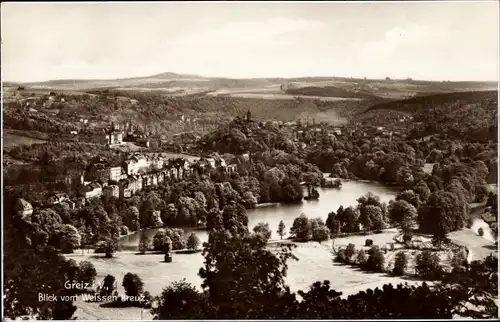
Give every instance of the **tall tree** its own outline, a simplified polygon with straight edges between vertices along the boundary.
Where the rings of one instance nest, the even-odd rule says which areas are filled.
[[[306,241],[310,239],[312,234],[312,229],[310,220],[304,215],[306,214],[301,214],[300,216],[295,219],[292,226],[290,230],[290,234],[299,240]]]
[[[286,260],[293,257],[288,248],[284,248],[276,255],[271,251],[266,249],[266,242],[254,235],[243,234],[227,231],[212,231],[209,236],[209,240],[204,249],[205,263],[204,267],[200,269],[199,275],[204,281],[202,286],[208,293],[209,299],[216,309],[218,318],[257,318],[265,316],[273,319],[279,311],[272,306],[280,306],[280,299],[286,290],[284,282],[287,269]],[[269,299],[276,299],[271,304]]]
[[[460,229],[464,227],[469,218],[469,207],[464,199],[451,192],[445,191],[439,191],[431,194],[427,201],[419,210],[418,222],[422,231],[433,234],[443,234]]]
[[[210,303],[205,295],[197,291],[195,287],[184,280],[178,282],[174,282],[163,290],[160,296],[156,298],[158,305],[151,310],[155,320],[165,320],[174,319],[178,320],[185,319],[191,319],[195,320],[200,319],[207,319],[214,318],[215,315]]]
[[[278,228],[277,232],[280,237],[280,239],[283,239],[284,234],[285,236],[285,231],[286,227],[283,221],[284,220],[281,220],[278,226]]]

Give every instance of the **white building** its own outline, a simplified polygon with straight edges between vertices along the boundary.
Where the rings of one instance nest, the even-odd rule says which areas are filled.
[[[110,170],[110,174],[109,179],[114,181],[118,181],[121,179],[122,171],[122,167],[111,167]]]

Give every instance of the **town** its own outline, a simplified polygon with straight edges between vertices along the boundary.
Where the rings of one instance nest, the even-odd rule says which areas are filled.
[[[100,4],[2,4],[2,216],[3,320],[231,320],[498,319],[498,88],[498,29],[498,2],[397,4],[329,3],[234,3],[196,3]]]

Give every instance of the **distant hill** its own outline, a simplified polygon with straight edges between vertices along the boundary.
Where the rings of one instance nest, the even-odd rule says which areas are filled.
[[[485,100],[497,100],[498,95],[498,91],[470,91],[466,92],[457,92],[440,94],[422,95],[407,99],[402,100],[390,101],[377,104],[366,110],[365,112],[384,109],[400,111],[401,112],[407,112],[414,113],[426,108],[439,106],[453,102],[465,104],[470,104]]]
[[[409,129],[410,137],[416,139],[438,134],[451,138],[473,142],[493,142],[497,140],[498,124],[498,91],[474,91],[472,92],[462,92],[431,95],[396,101],[387,102],[376,104],[357,115],[356,120],[365,124],[381,126],[395,126]],[[411,115],[411,118],[404,118]]]
[[[189,74],[181,74],[169,72],[166,72],[162,73],[150,76],[142,77],[143,78],[150,78],[169,79],[211,79],[208,77],[204,77],[199,75]],[[142,78],[140,77],[135,77],[138,78]]]
[[[179,94],[188,95],[212,91],[227,90],[237,92],[242,90],[268,93],[276,88],[275,94],[284,93],[288,89],[294,89],[289,91],[289,95],[326,96],[353,98],[367,98],[380,97],[390,99],[402,99],[429,93],[444,93],[464,91],[491,90],[496,89],[498,85],[496,82],[438,82],[407,79],[403,80],[389,79],[370,79],[327,76],[313,77],[303,77],[281,78],[277,77],[263,78],[240,78],[208,77],[199,75],[165,72],[148,76],[113,79],[82,79],[52,80],[41,82],[16,83],[14,82],[4,83],[4,87],[24,86],[26,90],[38,90],[85,91],[104,88],[162,92],[166,95]],[[280,90],[283,86],[285,90]]]

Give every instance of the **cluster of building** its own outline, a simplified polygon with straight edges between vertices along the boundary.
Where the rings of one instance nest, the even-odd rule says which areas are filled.
[[[168,179],[181,179],[196,172],[201,175],[206,173],[211,170],[216,169],[231,172],[235,171],[235,166],[226,164],[225,160],[216,154],[212,156],[202,157],[198,161],[191,162],[183,158],[167,158],[160,154],[152,154],[147,156],[139,154],[135,154],[126,160],[119,166],[110,167],[104,163],[94,163],[88,170],[88,177],[94,181],[82,185],[80,195],[86,199],[103,196],[106,198],[128,198],[145,188],[157,186]]]
[[[65,193],[58,193],[53,195],[46,200],[45,206],[53,206],[58,204],[65,205],[70,209],[80,208],[84,206],[88,200],[101,197],[108,201],[113,198],[122,199],[130,198],[135,194],[147,188],[153,189],[167,180],[179,180],[196,173],[200,175],[209,173],[214,170],[219,170],[230,174],[236,171],[236,164],[228,165],[225,160],[216,154],[200,158],[191,162],[183,158],[168,158],[161,154],[144,155],[135,154],[117,166],[111,166],[103,159],[98,160],[90,165],[85,174],[79,176],[76,186],[77,197],[72,199]],[[23,198],[18,200],[17,210],[20,215],[30,215],[33,211],[33,206]]]
[[[101,128],[98,133],[93,135],[91,139],[94,143],[105,145],[109,147],[120,145],[126,142],[131,142],[138,146],[152,149],[167,148],[171,150],[180,146],[183,151],[187,151],[192,148],[200,137],[191,131],[176,134],[168,141],[165,136],[155,135],[148,131],[146,127],[140,128],[131,122],[127,122],[123,125],[113,122],[109,127]]]

